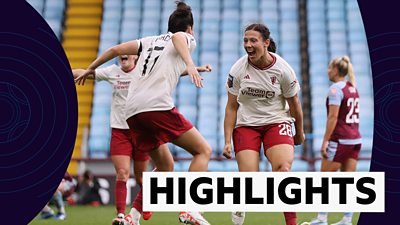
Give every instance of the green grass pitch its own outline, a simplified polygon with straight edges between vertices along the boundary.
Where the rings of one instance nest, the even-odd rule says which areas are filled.
[[[51,219],[47,220],[39,220],[36,218],[28,224],[33,225],[106,225],[111,225],[111,221],[115,215],[115,210],[113,206],[103,206],[99,207],[83,206],[67,206],[66,210],[67,212],[67,219],[64,221],[56,221]],[[283,213],[247,213],[244,225],[285,225]],[[172,212],[156,212],[149,221],[140,220],[140,225],[179,225],[178,218],[178,213]],[[208,212],[203,215],[212,225],[232,225],[229,212]],[[297,221],[300,225],[301,222],[309,221],[312,218],[316,217],[316,213],[297,213]],[[330,213],[328,224],[336,222],[340,220],[342,216],[342,213]],[[359,213],[355,213],[353,217],[353,225],[357,224]]]

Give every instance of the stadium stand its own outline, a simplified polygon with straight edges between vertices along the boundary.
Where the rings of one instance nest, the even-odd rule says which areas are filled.
[[[68,0],[66,5],[65,18],[66,23],[64,28],[62,42],[63,46],[71,65],[71,68],[86,68],[96,57],[98,49],[100,27],[101,21],[101,17],[103,13],[102,0]],[[90,126],[90,118],[92,109],[93,81],[89,79],[84,86],[76,86],[78,98],[78,126],[76,143],[73,153],[73,157],[82,157],[86,156],[84,151],[81,150],[86,148],[86,144],[87,133]],[[75,162],[71,162],[68,171],[72,174],[76,174],[77,169],[77,165]]]

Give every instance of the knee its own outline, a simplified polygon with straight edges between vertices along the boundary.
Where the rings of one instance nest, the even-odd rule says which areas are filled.
[[[116,179],[121,181],[125,181],[126,182],[128,180],[129,176],[129,170],[121,168],[117,170],[117,174]]]
[[[212,150],[211,146],[207,143],[202,149],[201,154],[203,155],[208,159],[210,159],[212,154]]]
[[[283,163],[279,165],[277,169],[277,171],[282,172],[289,172],[291,169],[291,164],[289,163]]]

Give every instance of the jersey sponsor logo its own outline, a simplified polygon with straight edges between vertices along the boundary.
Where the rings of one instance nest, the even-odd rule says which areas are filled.
[[[250,79],[250,77],[248,73],[244,78],[245,79]]]
[[[270,77],[272,85],[275,85],[277,77],[276,79],[276,76],[271,76],[273,77]]]
[[[229,74],[227,82],[228,87],[231,88],[233,87],[233,79],[234,79],[232,75]]]
[[[130,81],[117,81],[117,83],[118,84],[114,85],[114,89],[117,90],[127,90],[129,89]]]
[[[275,97],[275,92],[273,91],[267,91],[266,94],[266,98],[271,98]]]
[[[241,94],[244,95],[253,97],[266,98],[273,98],[275,96],[275,92],[273,91],[268,91],[255,88],[247,87],[247,89],[241,91]]]

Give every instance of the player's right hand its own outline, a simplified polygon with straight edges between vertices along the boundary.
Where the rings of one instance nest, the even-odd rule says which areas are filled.
[[[232,159],[232,145],[230,144],[225,144],[223,152],[223,156],[227,158],[228,159]]]
[[[88,76],[93,74],[94,76],[95,72],[93,69],[88,69],[90,68],[86,69],[84,73],[79,76],[75,79],[75,83],[77,83],[79,85],[84,85],[85,82]]]
[[[201,88],[203,87],[203,83],[202,82],[203,78],[202,78],[194,65],[189,65],[187,68],[187,72],[188,74],[191,78],[191,82],[195,84],[196,87]]]

